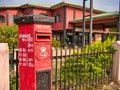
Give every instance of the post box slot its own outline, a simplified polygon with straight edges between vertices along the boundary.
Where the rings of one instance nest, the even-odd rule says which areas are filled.
[[[50,39],[50,36],[37,36],[37,39]]]
[[[36,41],[50,41],[50,35],[48,34],[36,34]]]
[[[37,89],[38,90],[50,90],[50,79],[51,81],[50,75],[50,71],[45,71],[41,72],[37,72],[36,75],[37,79],[36,77],[37,84],[36,82],[37,86],[36,85]]]

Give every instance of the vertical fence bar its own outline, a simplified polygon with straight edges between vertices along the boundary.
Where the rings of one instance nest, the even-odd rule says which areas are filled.
[[[112,47],[111,50],[112,56],[111,54],[112,62],[110,63],[113,63],[113,58],[114,50]],[[111,73],[110,73],[111,75],[110,79],[111,77],[111,82],[112,80],[112,75],[113,71],[112,73],[113,68],[113,64],[111,66]]]
[[[80,75],[80,79],[82,79],[82,60],[80,60]],[[80,90],[81,90],[85,89],[83,87],[83,85],[82,80],[79,80],[80,84]],[[83,47],[81,50],[81,55],[80,59],[83,57]],[[82,88],[83,88],[83,89],[82,89]]]
[[[65,47],[65,60],[64,65],[65,63],[65,67],[64,78],[65,76],[64,85],[64,90],[66,89],[66,53],[67,49]]]
[[[112,71],[113,67],[112,69],[113,65],[114,64],[111,64],[110,71],[110,83],[112,80]],[[113,54],[114,52],[112,48],[111,47],[110,53],[111,51],[111,59],[112,59],[111,63],[113,63]]]
[[[61,78],[63,77],[61,77],[62,71],[62,57],[63,59],[62,54],[62,49],[60,49],[60,90],[62,89],[62,82]]]
[[[82,69],[81,70],[82,66],[81,63],[82,59],[81,61],[82,53],[82,47],[80,50],[79,60],[80,60],[79,73],[79,77],[80,77],[78,81],[79,83],[79,89],[81,90],[82,86],[81,79],[81,75],[82,71],[81,73]]]
[[[92,69],[91,71],[92,67],[91,64],[92,66],[92,61],[90,57],[89,61],[90,63],[89,67],[90,65],[89,69],[90,67],[90,76],[89,85],[91,88],[92,82]],[[92,48],[89,49],[89,53],[92,57]]]
[[[83,56],[83,57],[87,58],[85,57],[86,55],[85,56],[86,53],[86,48],[84,48],[85,53],[84,51]],[[86,89],[86,82],[84,82],[83,90],[84,89]],[[84,61],[84,73],[86,71],[85,66],[85,58]],[[86,73],[85,74],[86,76]],[[85,79],[85,76],[84,77]]]
[[[77,47],[77,51],[76,62],[76,90],[78,87],[78,67],[79,57],[78,59],[79,53],[79,47]]]
[[[102,73],[103,75],[103,71],[100,75],[101,76],[100,80],[100,84],[102,87],[102,75],[103,77]],[[101,48],[97,48],[99,49],[98,55],[100,56],[102,53]],[[103,59],[101,63],[102,64],[101,69],[103,66]]]
[[[70,66],[71,62],[72,61],[67,61],[69,62],[68,71],[69,75],[68,73],[69,77],[68,75],[68,89],[70,89],[70,77],[71,79],[70,74],[70,68],[71,70]],[[71,56],[71,48],[69,48],[69,60],[70,60]]]
[[[93,78],[92,76],[93,80],[93,85],[95,88],[95,78],[94,80],[95,76],[94,78],[95,73],[93,69]],[[93,48],[92,55],[96,54],[95,53],[95,48]],[[95,63],[94,60],[92,61],[94,66]],[[95,58],[96,58],[96,57],[95,56]]]
[[[104,58],[104,70],[103,68],[104,74],[104,84],[106,84],[105,72],[106,70],[105,71],[106,66],[105,68],[106,63]],[[105,52],[104,51],[104,46],[103,48],[102,46],[102,52]],[[106,55],[103,53],[103,57],[104,56]]]
[[[75,67],[75,49],[73,49],[73,70],[72,74],[73,72],[72,76],[73,74],[72,83],[73,81],[72,85],[73,83],[72,88],[74,90],[74,88],[75,82],[74,84],[75,80],[74,79],[75,75],[74,77],[75,69],[74,71]]]
[[[99,50],[98,55],[100,56],[102,54],[101,49],[102,48],[98,48]],[[100,84],[102,87],[102,72],[100,75],[101,78],[100,79]],[[101,65],[103,61],[104,60],[102,60]],[[102,66],[101,67],[102,69]]]
[[[18,72],[18,64],[19,63],[18,59],[19,61],[18,56],[18,51],[16,51],[16,90],[18,90],[18,77],[19,79]]]
[[[107,60],[106,63],[106,76],[107,74],[106,79],[106,84],[110,83],[108,82],[109,76],[109,64],[110,60]],[[110,51],[104,53],[109,56],[110,55],[109,52]]]
[[[14,72],[14,54],[15,56],[14,52],[15,53],[14,51],[15,47],[14,49],[14,44],[13,44],[11,56],[9,59],[10,61],[10,82],[11,80],[13,77],[15,73]],[[12,84],[10,83],[10,90],[12,90]],[[16,81],[15,83],[17,84]],[[17,79],[17,78],[16,77],[16,79]]]
[[[89,54],[89,46],[87,51],[86,49],[85,58],[86,56],[85,65],[86,69],[85,67],[86,73],[86,78],[87,76],[86,83],[86,87],[85,85],[86,89],[89,89],[89,81],[90,77],[88,80],[87,71],[88,73],[89,63],[88,65],[90,55]],[[88,60],[87,61],[87,59],[88,59]]]
[[[57,66],[58,62],[57,64],[58,56],[58,49],[56,49],[56,61],[55,66],[56,64],[55,69],[55,90],[57,90],[57,81],[58,83],[57,78]]]
[[[109,72],[109,65],[108,67],[110,59],[109,62],[107,59],[106,64],[106,70],[105,74],[107,75],[106,78],[106,84],[108,84]],[[106,56],[109,55],[109,52],[106,53],[105,51]]]
[[[96,72],[97,76],[97,88],[99,84],[99,74],[100,73]],[[97,47],[96,50],[96,55],[99,56],[99,51]],[[96,60],[98,63],[98,56]],[[97,67],[99,65],[97,62]]]
[[[14,57],[15,50],[14,52],[14,50],[15,48],[13,43],[12,54],[11,65],[12,70],[14,67],[14,61],[13,63]]]
[[[103,69],[102,78],[102,84],[104,84],[104,71],[105,65],[104,67],[105,63],[103,59],[102,65]],[[101,48],[101,52],[103,53],[103,45]]]

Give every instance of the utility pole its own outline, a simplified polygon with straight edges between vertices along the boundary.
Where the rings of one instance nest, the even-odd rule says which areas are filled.
[[[92,45],[92,32],[93,26],[92,28],[93,20],[92,16],[93,12],[93,0],[90,0],[90,27],[89,40],[89,44]]]
[[[85,20],[85,14],[86,10],[85,6],[86,8],[85,1],[86,1],[88,0],[83,0],[83,24],[82,29],[83,27],[82,36],[82,47],[85,47],[85,27],[86,29],[85,25],[86,27]]]
[[[89,39],[89,45],[92,45],[92,32],[93,26],[92,28],[93,20],[92,16],[93,12],[93,0],[90,0],[90,26]],[[83,0],[83,33],[82,31],[83,37],[82,42],[82,46],[85,47],[85,34],[86,24],[85,21],[86,23],[85,19],[86,15],[85,17],[86,8],[84,7],[86,7],[85,2],[88,0]]]
[[[63,47],[67,46],[66,45],[66,39],[67,35],[66,37],[67,30],[66,32],[66,6],[64,6],[64,24],[63,29],[64,27],[63,34]]]
[[[120,0],[119,1],[119,15],[118,26],[118,32],[120,32]],[[120,40],[120,35],[118,33],[117,38],[117,40]]]

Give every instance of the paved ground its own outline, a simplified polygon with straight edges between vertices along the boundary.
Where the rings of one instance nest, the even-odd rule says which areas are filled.
[[[102,90],[120,90],[120,83],[117,83],[111,82],[108,86],[104,85]]]

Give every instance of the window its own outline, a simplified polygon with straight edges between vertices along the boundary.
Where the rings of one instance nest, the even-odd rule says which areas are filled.
[[[0,23],[5,23],[5,17],[2,15],[0,15]]]
[[[14,19],[18,16],[16,15],[14,15],[10,17],[10,23],[14,24],[12,23],[14,23]]]
[[[56,23],[57,22],[61,22],[62,21],[61,17],[62,18],[60,14],[57,14],[55,18]]]
[[[10,19],[10,23],[13,23],[13,16],[11,16]]]

